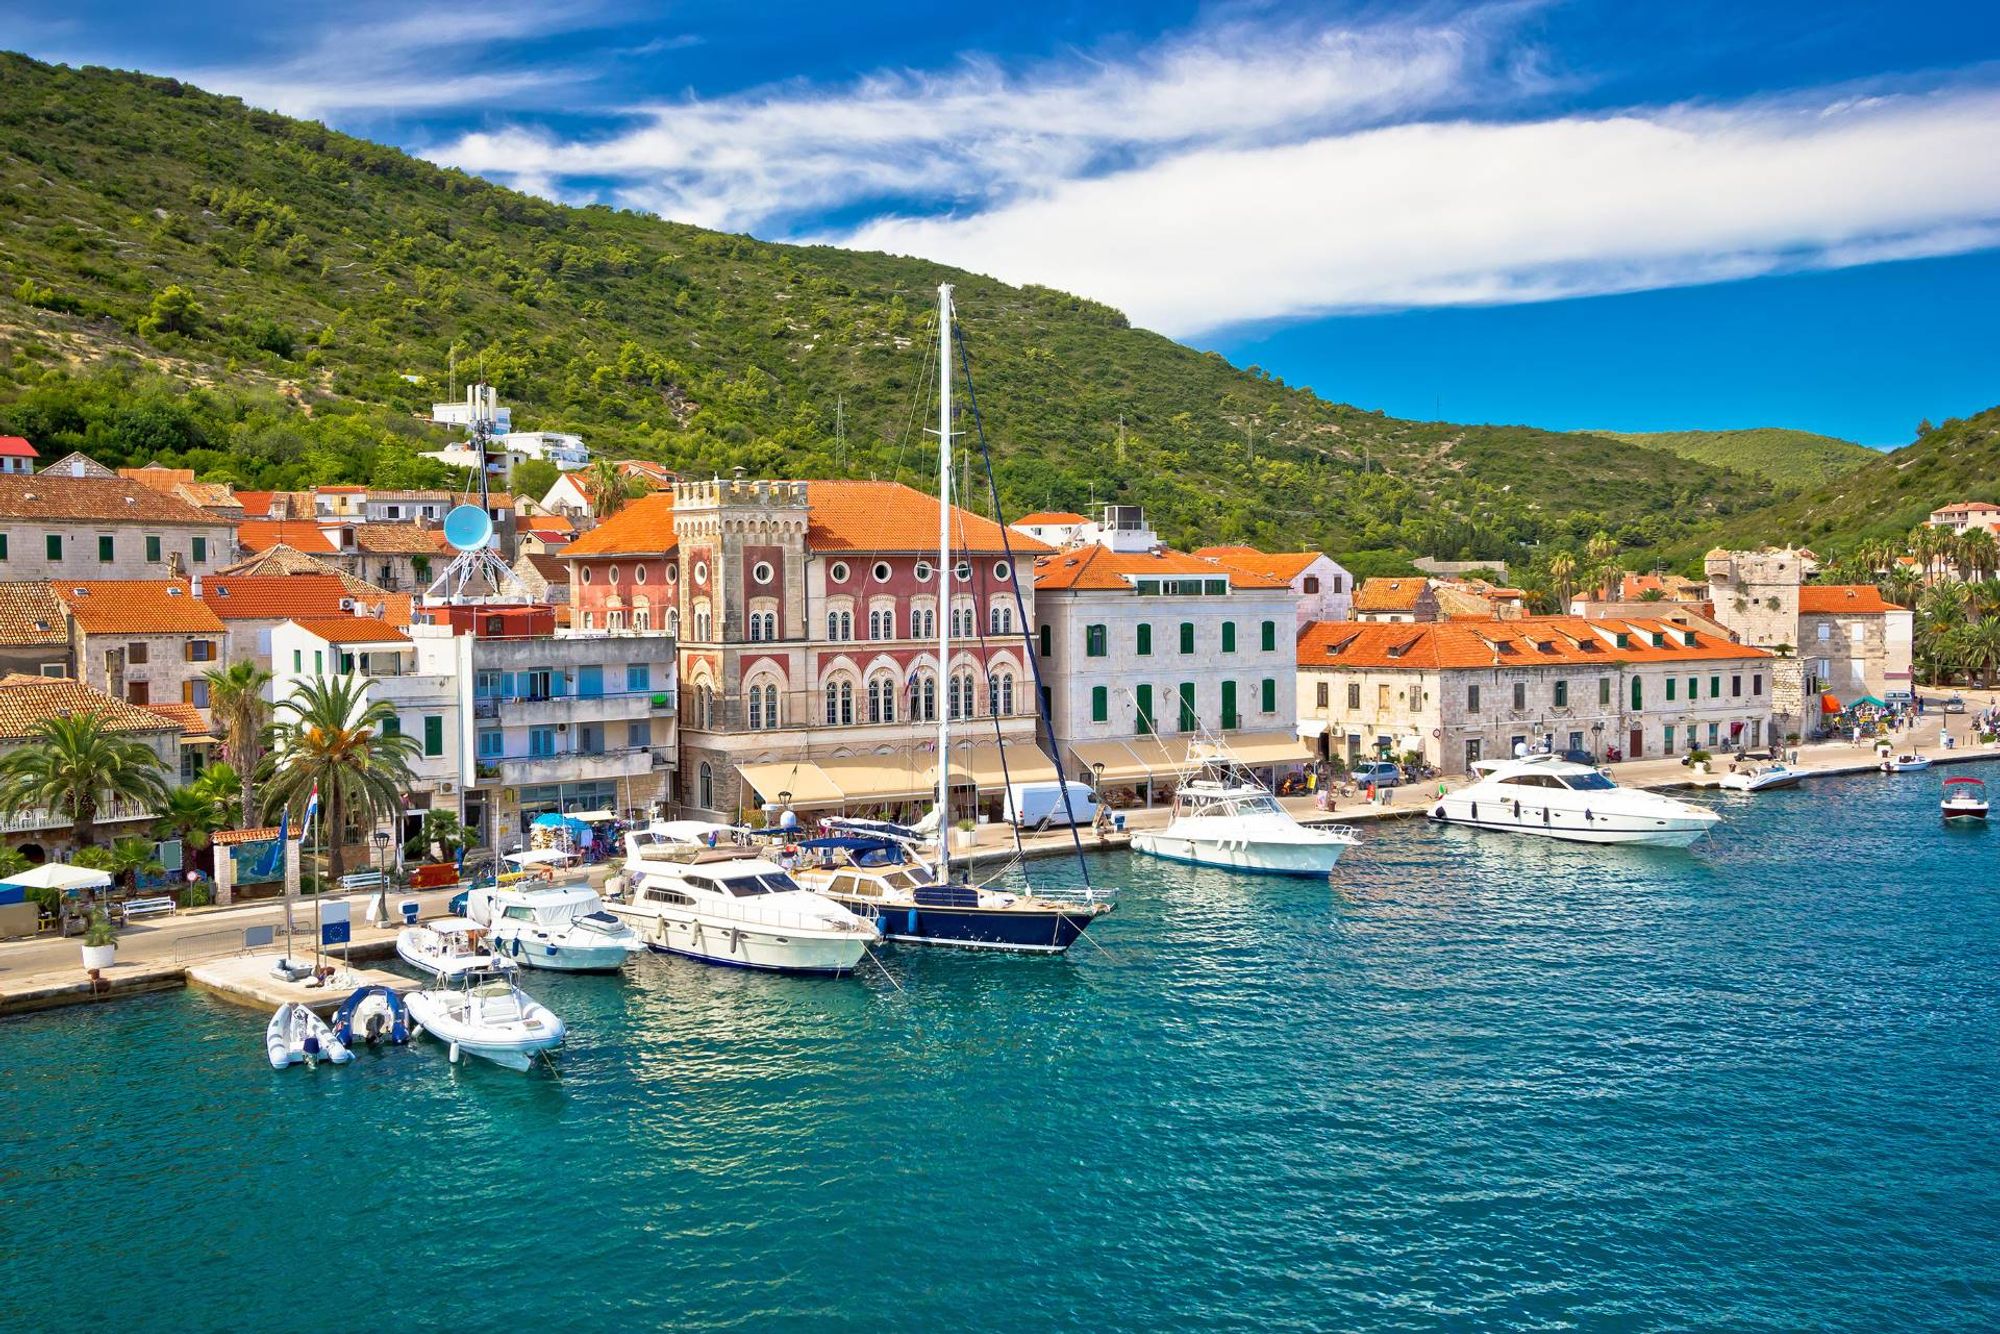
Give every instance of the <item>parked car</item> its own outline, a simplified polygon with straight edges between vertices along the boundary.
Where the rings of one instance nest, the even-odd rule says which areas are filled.
[[[1560,758],[1565,761],[1588,766],[1596,766],[1599,762],[1589,751],[1578,749],[1566,749],[1560,753]]]
[[[1401,781],[1401,770],[1395,763],[1383,760],[1355,764],[1351,774],[1352,780],[1357,787],[1371,784],[1379,789],[1396,787]]]
[[[1965,701],[1961,695],[1953,694],[1945,700],[1942,707],[1945,713],[1961,714],[1966,711]]]

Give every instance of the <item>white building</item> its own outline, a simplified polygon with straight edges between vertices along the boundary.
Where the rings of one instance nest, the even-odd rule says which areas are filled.
[[[491,433],[504,434],[512,430],[511,409],[499,405],[496,392],[492,386],[482,383],[468,385],[464,401],[459,403],[434,403],[431,418],[434,423],[461,427],[469,431],[478,423],[484,422]]]
[[[1297,620],[1299,625],[1321,620],[1347,620],[1351,614],[1354,581],[1348,571],[1327,555],[1314,551],[1267,553],[1245,546],[1200,547],[1192,554],[1228,568],[1286,580],[1298,598]]]
[[[1096,540],[1098,526],[1084,515],[1063,511],[1045,511],[1023,515],[1008,525],[1011,529],[1051,546],[1063,547]]]
[[[1266,772],[1303,764],[1308,757],[1295,732],[1297,596],[1284,579],[1230,568],[1161,546],[1137,507],[1109,506],[1092,542],[1040,557],[1035,565],[1036,642],[1064,770],[1116,793],[1121,789],[1157,794],[1186,764],[1188,742],[1198,733],[1216,734],[1243,762]]]

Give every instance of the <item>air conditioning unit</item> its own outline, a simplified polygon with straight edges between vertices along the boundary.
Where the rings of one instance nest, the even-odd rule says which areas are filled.
[[[350,597],[345,597],[340,600],[339,604],[341,609],[346,612],[352,612],[355,610],[356,600]]]
[[[444,781],[439,784],[439,792],[444,795],[452,795],[455,790],[454,784],[450,781]]]
[[[566,733],[569,729],[569,725],[565,722],[559,722],[556,726],[557,733]]]

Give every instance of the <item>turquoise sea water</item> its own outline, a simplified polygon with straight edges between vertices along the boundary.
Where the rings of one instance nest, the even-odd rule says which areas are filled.
[[[2000,832],[1941,829],[1935,776],[1848,779],[1734,804],[1722,834],[1692,854],[1582,849],[1405,824],[1368,830],[1329,885],[1230,876],[1113,855],[1093,870],[1130,886],[1092,948],[1065,962],[902,949],[884,954],[896,980],[792,981],[645,957],[624,980],[528,975],[528,985],[571,1024],[561,1079],[448,1063],[434,1042],[315,1072],[267,1068],[259,1017],[183,993],[0,1024],[0,1326],[157,1328],[840,1327],[885,1330],[1251,1326],[1282,1328],[1990,1328],[2000,1325]]]

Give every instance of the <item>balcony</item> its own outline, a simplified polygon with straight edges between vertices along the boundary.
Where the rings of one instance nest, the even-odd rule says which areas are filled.
[[[19,833],[52,829],[71,829],[74,823],[67,814],[41,810],[23,810],[0,822],[0,833]],[[117,801],[100,808],[95,821],[99,826],[136,820],[154,820],[158,813],[142,803],[127,801]]]
[[[637,777],[651,772],[654,766],[653,747],[627,747],[594,752],[570,751],[541,756],[480,757],[481,770],[497,769],[502,784],[524,785]]]
[[[476,719],[501,719],[510,724],[528,726],[567,723],[581,724],[626,721],[658,716],[673,716],[677,699],[671,689],[591,694],[534,695],[528,694],[479,696],[473,701]]]

